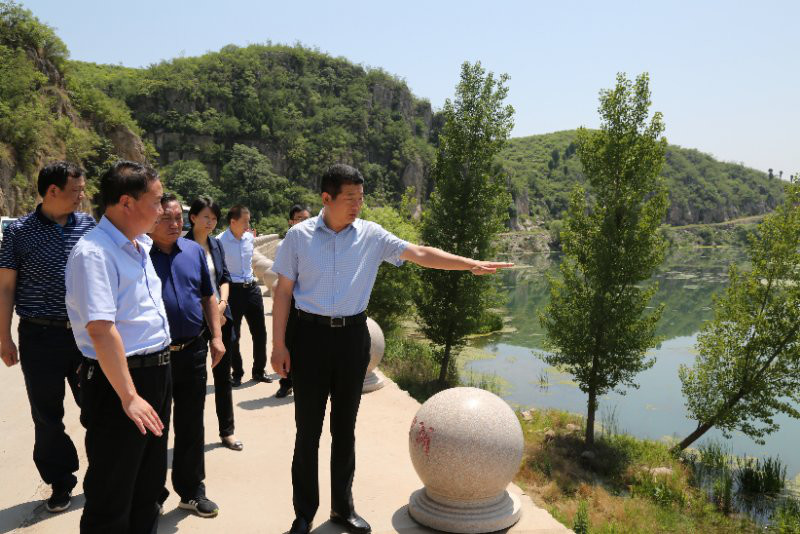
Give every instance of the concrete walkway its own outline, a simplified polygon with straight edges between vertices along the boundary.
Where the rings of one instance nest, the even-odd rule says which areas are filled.
[[[278,381],[271,384],[247,382],[234,391],[236,435],[246,445],[242,452],[230,451],[219,444],[213,398],[208,398],[205,414],[206,442],[206,483],[208,496],[220,506],[219,517],[211,519],[202,519],[177,508],[178,500],[173,491],[165,505],[165,512],[159,524],[159,532],[252,533],[280,534],[287,531],[293,519],[290,467],[294,440],[293,398],[274,399]],[[372,524],[374,533],[425,533],[433,531],[418,526],[409,516],[406,509],[409,495],[421,486],[408,455],[408,429],[420,404],[390,381],[383,389],[364,395],[357,425],[357,469],[354,486],[356,509]],[[40,479],[32,460],[33,428],[20,367],[7,368],[0,364],[0,502],[0,534],[8,532],[61,534],[77,532],[83,502],[82,483],[76,487],[72,507],[62,514],[49,514],[43,505],[51,490]],[[330,435],[324,431],[320,451],[320,477],[321,501],[314,532],[318,534],[337,534],[345,531],[326,521],[330,503],[328,459],[330,454]],[[523,519],[508,532],[537,534],[570,532],[543,510],[537,508],[527,496],[523,496]],[[86,465],[83,443],[84,431],[78,420],[78,409],[70,396],[66,402],[65,426],[80,452],[81,468],[78,478],[82,480]],[[250,366],[252,350],[249,333],[244,331],[242,347],[246,371]],[[209,372],[208,394],[213,396],[213,383]],[[521,490],[512,484],[509,489],[519,494]],[[264,299],[269,314],[271,299]],[[267,316],[268,329],[272,320]]]

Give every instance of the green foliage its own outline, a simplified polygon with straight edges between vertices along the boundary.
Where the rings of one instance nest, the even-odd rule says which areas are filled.
[[[224,201],[226,205],[241,204],[248,206],[254,219],[282,211],[288,211],[289,202],[284,195],[289,188],[289,181],[275,174],[272,169],[270,160],[255,148],[237,144],[233,148],[231,158],[222,168],[220,178],[220,186],[224,193]]]
[[[579,130],[577,151],[585,170],[595,201],[590,205],[582,188],[575,189],[561,235],[565,257],[560,267],[561,279],[550,278],[550,302],[539,318],[554,352],[545,357],[550,365],[560,366],[574,376],[581,390],[588,394],[586,440],[590,446],[594,440],[594,419],[598,396],[622,385],[635,386],[634,376],[654,363],[645,356],[647,350],[657,344],[655,329],[662,307],[645,316],[645,312],[656,289],[655,285],[643,286],[664,258],[665,244],[658,229],[666,208],[666,195],[658,178],[666,145],[660,113],[655,113],[648,124],[650,97],[648,76],[644,73],[633,83],[620,73],[615,89],[601,92],[600,101],[601,127],[599,131]]]
[[[772,516],[772,520],[768,530],[769,534],[800,534],[800,502],[794,499],[786,499],[776,508]]]
[[[84,64],[76,67],[89,85],[128,105],[139,125],[156,139],[163,165],[177,157],[197,156],[205,164],[219,168],[229,162],[231,147],[236,143],[256,146],[271,158],[280,174],[296,183],[315,190],[320,176],[331,163],[344,162],[360,168],[365,175],[368,194],[383,187],[396,201],[403,192],[402,176],[410,164],[426,168],[433,159],[433,149],[429,141],[432,115],[429,104],[414,97],[403,82],[379,70],[367,70],[342,58],[334,58],[308,48],[266,44],[241,48],[231,45],[199,57],[173,59],[141,70]]]
[[[765,213],[775,208],[782,201],[783,192],[780,180],[770,180],[767,174],[735,163],[722,162],[696,150],[670,145],[666,147],[665,162],[660,174],[669,193],[669,207],[665,221],[671,225],[721,222],[726,220]],[[577,131],[569,130],[540,135],[510,139],[498,158],[512,179],[513,189],[527,192],[530,202],[531,217],[541,220],[559,219],[565,216],[569,203],[570,194],[576,185],[586,185],[585,171],[576,153]],[[554,161],[553,156],[560,152],[560,159]]]
[[[385,330],[390,330],[396,328],[402,320],[413,314],[413,297],[419,289],[418,270],[417,266],[407,263],[399,267],[384,263],[380,266],[374,287],[370,297],[367,313],[372,318]],[[414,243],[419,242],[419,234],[418,230],[409,218],[404,216],[397,210],[388,206],[382,207],[366,207],[362,210],[361,217],[379,224],[388,231],[405,240]]]
[[[218,201],[222,200],[223,195],[221,190],[213,184],[204,165],[197,160],[184,160],[176,162],[165,167],[161,170],[160,175],[166,189],[178,195],[184,203],[191,204],[199,195],[208,195]]]
[[[692,367],[682,366],[679,373],[689,416],[698,422],[696,430],[680,443],[679,448],[685,448],[711,428],[716,426],[726,435],[737,429],[762,444],[764,436],[780,428],[774,419],[775,414],[782,413],[800,419],[800,412],[796,407],[800,401],[800,268],[800,185],[794,183],[786,186],[785,201],[776,211],[765,218],[750,242],[748,254],[753,269],[743,272],[734,264],[729,268],[729,286],[715,302],[713,320],[705,323],[698,337],[698,355]]]
[[[26,50],[44,60],[49,62],[60,70],[68,56],[68,52],[66,46],[56,35],[53,29],[42,23],[28,10],[13,1],[1,1],[0,6],[0,44],[9,48]]]
[[[739,491],[750,494],[756,494],[775,495],[782,491],[785,487],[786,481],[786,466],[781,463],[779,459],[767,458],[762,462],[760,459],[746,458],[742,458],[738,460],[738,469],[736,475]]]
[[[580,502],[573,521],[573,525],[572,529],[575,534],[589,534],[590,530],[590,524],[588,510],[588,504],[586,500],[581,500]]]
[[[634,477],[634,481],[631,487],[631,492],[633,496],[637,496],[649,499],[659,505],[667,507],[672,506],[682,507],[686,505],[687,497],[684,491],[682,482],[679,475],[675,474],[669,475],[653,475],[646,471],[641,471]]]
[[[493,161],[509,135],[513,124],[513,108],[502,104],[508,92],[505,75],[496,78],[479,64],[463,63],[455,101],[447,100],[443,109],[444,125],[439,138],[439,148],[432,174],[435,186],[422,219],[421,237],[424,243],[463,256],[486,260],[492,251],[492,240],[507,220],[510,197],[506,191],[504,177],[493,173]],[[490,278],[472,276],[469,272],[421,270],[422,289],[416,301],[424,335],[440,348],[438,352],[441,365],[439,384],[445,384],[452,353],[456,353],[463,345],[465,336],[475,330],[484,309],[490,305],[493,295]]]

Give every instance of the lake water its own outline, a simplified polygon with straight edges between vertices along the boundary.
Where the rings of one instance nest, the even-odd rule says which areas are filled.
[[[679,250],[669,257],[655,278],[660,286],[653,303],[663,302],[666,306],[659,325],[659,334],[666,341],[649,353],[657,359],[653,367],[637,376],[639,389],[627,388],[624,396],[613,392],[600,399],[597,421],[602,424],[612,412],[619,430],[642,438],[661,439],[669,436],[682,439],[696,427],[696,423],[687,418],[678,373],[680,364],[691,364],[695,357],[696,335],[702,323],[711,317],[712,296],[724,289],[727,281],[727,268],[733,262],[741,264],[746,260],[740,251],[726,248]],[[504,272],[502,282],[507,298],[510,331],[476,339],[471,344],[489,353],[491,357],[468,362],[467,370],[497,375],[505,385],[503,396],[512,406],[561,409],[585,415],[587,398],[572,381],[571,377],[551,367],[542,360],[544,335],[537,314],[546,304],[549,295],[545,273],[556,274],[559,257],[551,255],[534,255],[517,261],[525,266]],[[785,416],[777,416],[781,429],[767,438],[763,447],[741,433],[736,433],[726,441],[718,431],[711,430],[693,446],[711,439],[722,441],[736,455],[778,456],[787,467],[787,478],[791,480],[800,476],[800,422]]]

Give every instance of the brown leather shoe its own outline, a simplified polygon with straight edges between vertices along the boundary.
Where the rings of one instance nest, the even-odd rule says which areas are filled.
[[[232,439],[231,435],[221,438],[222,445],[231,450],[238,451],[243,451],[243,444],[241,441]]]

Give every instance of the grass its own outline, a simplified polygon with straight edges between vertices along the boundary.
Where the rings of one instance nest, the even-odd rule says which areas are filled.
[[[588,460],[580,458],[584,448],[582,432],[583,420],[580,416],[555,410],[534,410],[530,421],[520,420],[526,442],[523,463],[516,480],[539,506],[549,510],[554,517],[570,528],[584,521],[578,514],[581,502],[587,502],[589,533],[652,533],[661,532],[717,534],[763,532],[754,522],[745,517],[723,515],[707,498],[703,491],[692,485],[693,470],[672,454],[668,444],[614,433],[613,413],[596,439],[595,458]]]
[[[399,329],[385,333],[386,344],[383,359],[380,365],[381,371],[390,378],[419,402],[423,402],[443,389],[458,386],[467,386],[480,388],[499,395],[504,387],[503,382],[495,375],[474,372],[464,368],[464,363],[468,356],[463,356],[451,361],[447,383],[443,388],[438,382],[440,365],[436,360],[434,350],[426,341],[409,336]],[[475,349],[467,348],[469,359],[476,359]]]

